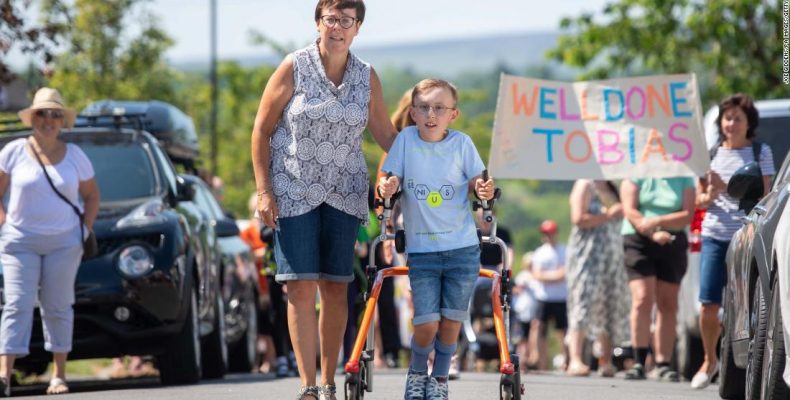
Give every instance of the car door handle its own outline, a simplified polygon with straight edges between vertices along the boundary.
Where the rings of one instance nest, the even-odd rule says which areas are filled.
[[[753,208],[756,214],[760,215],[764,215],[767,211],[763,206],[759,206],[759,205]]]

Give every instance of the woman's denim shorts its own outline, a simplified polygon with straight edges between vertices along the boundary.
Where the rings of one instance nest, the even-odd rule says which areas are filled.
[[[360,225],[359,219],[324,203],[304,215],[279,219],[279,230],[275,231],[275,258],[277,265],[276,281],[281,282],[292,280],[325,280],[339,282],[349,282],[353,280],[354,247]]]
[[[462,321],[468,318],[469,303],[474,285],[479,274],[480,264],[480,251],[479,244],[467,247],[445,251],[422,253],[412,253],[408,255],[409,276],[414,308],[413,326],[436,321],[442,317],[456,321]]]
[[[726,254],[730,242],[714,239],[710,237],[703,236],[702,241],[700,271],[700,292],[699,299],[702,304],[722,304],[723,290],[726,284]]]

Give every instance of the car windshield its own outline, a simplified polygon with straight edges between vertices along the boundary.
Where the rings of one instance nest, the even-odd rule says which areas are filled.
[[[156,176],[148,153],[140,143],[130,142],[122,143],[118,142],[111,145],[105,145],[90,143],[82,143],[80,146],[92,162],[100,192],[102,202],[121,201],[149,197],[156,195],[157,189]]]

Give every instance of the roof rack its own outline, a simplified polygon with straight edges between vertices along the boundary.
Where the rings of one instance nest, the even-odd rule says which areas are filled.
[[[128,114],[109,114],[83,113],[77,116],[74,127],[113,127],[117,128],[128,127],[139,130],[146,130],[146,122],[145,118],[146,114],[142,113]]]

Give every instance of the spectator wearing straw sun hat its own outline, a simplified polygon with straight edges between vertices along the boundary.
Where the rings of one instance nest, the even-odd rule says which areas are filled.
[[[74,111],[65,107],[58,91],[50,88],[41,88],[36,92],[32,105],[18,113],[23,124],[32,128],[32,136],[11,141],[0,152],[0,199],[7,191],[9,195],[7,203],[0,205],[0,260],[3,266],[5,304],[0,325],[0,397],[10,397],[10,381],[15,359],[28,354],[34,308],[38,294],[45,338],[45,349],[53,353],[54,368],[47,394],[67,393],[69,389],[65,381],[65,363],[72,346],[73,322],[74,282],[83,252],[83,240],[93,226],[99,207],[99,192],[91,162],[78,146],[64,142],[58,138],[62,128],[73,126],[76,115]]]

